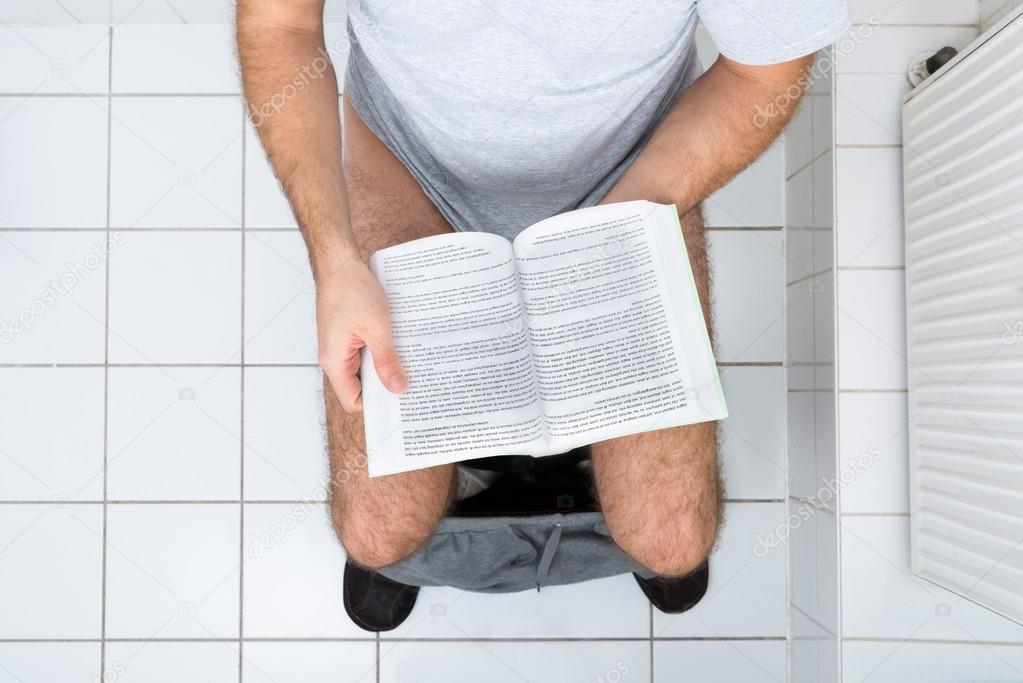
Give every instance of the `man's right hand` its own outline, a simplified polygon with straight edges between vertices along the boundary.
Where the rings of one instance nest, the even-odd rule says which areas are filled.
[[[317,322],[320,365],[328,378],[341,405],[346,412],[357,412],[362,409],[362,387],[359,376],[361,348],[368,347],[372,355],[374,367],[383,385],[393,393],[402,393],[407,387],[407,380],[399,358],[394,349],[388,303],[382,287],[364,263],[353,259],[340,269],[317,282]]]

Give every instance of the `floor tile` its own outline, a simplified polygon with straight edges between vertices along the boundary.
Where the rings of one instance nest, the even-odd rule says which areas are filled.
[[[144,23],[190,23],[194,24],[227,23],[232,22],[234,15],[234,3],[230,0],[174,0],[170,3],[163,0],[111,0],[113,24]]]
[[[146,97],[114,97],[112,110],[111,149],[111,224],[116,227],[237,227],[241,226],[242,144],[242,112],[240,100],[233,97]]]
[[[6,588],[0,592],[0,638],[44,638],[51,639],[96,638],[100,637],[102,569],[102,505],[29,505],[9,504],[0,506],[0,584]]]
[[[326,500],[329,477],[323,418],[323,382],[321,370],[314,367],[274,367],[256,368],[250,367],[245,369],[245,496],[249,500]]]
[[[654,646],[654,683],[775,683],[787,679],[786,644],[784,640],[761,641],[724,641],[692,641],[656,642]]]
[[[297,224],[287,200],[277,180],[264,152],[255,129],[247,122],[245,128],[245,222],[247,228],[297,228]]]
[[[102,363],[104,358],[104,333],[107,247],[104,233],[99,231],[82,232],[16,232],[0,233],[0,363]]]
[[[539,683],[547,681],[646,681],[650,678],[649,645],[646,641],[605,642],[454,642],[434,643],[412,642],[382,642],[380,653],[380,683],[396,683],[414,680],[420,683],[474,683],[480,680],[479,672],[486,672],[488,681],[495,683]]]
[[[785,524],[785,503],[728,503],[725,510],[725,522],[710,561],[710,583],[707,594],[695,608],[680,615],[668,615],[654,611],[654,637],[772,637],[785,635],[786,608],[785,579],[786,552],[783,541],[773,542]]]
[[[5,389],[0,394],[0,500],[64,501],[69,500],[101,500],[104,444],[104,373],[102,368],[33,368],[0,368],[0,385]]]
[[[717,361],[776,362],[784,359],[784,251],[781,231],[724,231],[709,233],[709,256],[714,276],[712,280],[712,306],[716,337]]]
[[[641,638],[649,636],[649,602],[640,590],[631,573],[573,585],[544,587],[540,592],[533,590],[501,594],[481,594],[443,587],[423,588],[411,617],[392,634],[400,638],[553,638],[562,637],[585,638]]]
[[[140,642],[107,642],[105,660],[106,679],[114,678],[122,683],[180,683],[186,681],[201,681],[205,683],[237,683],[239,679],[239,659],[237,642],[164,642],[144,641]]]
[[[750,166],[706,200],[704,205],[706,224],[711,227],[774,227],[784,225],[784,197],[783,192],[785,177],[784,144],[776,143]]]
[[[239,547],[240,514],[238,505],[194,504],[134,504],[107,506],[107,636],[114,638],[237,638],[239,625]]]
[[[100,679],[100,643],[36,642],[38,643],[0,643],[0,683],[53,683],[67,681],[94,681]]]
[[[108,461],[108,498],[116,500],[238,500],[240,495],[241,439],[241,370],[237,368],[131,368],[110,368],[109,374]]]
[[[375,679],[376,663],[376,644],[372,642],[245,642],[242,683],[373,683]]]
[[[7,24],[0,26],[0,61],[6,66],[0,74],[0,92],[19,93],[105,93],[108,89],[108,68],[109,58],[108,27],[104,25],[16,26]]]
[[[244,632],[246,637],[267,638],[366,637],[367,633],[350,621],[344,611],[342,600],[342,583],[344,552],[335,537],[323,504],[314,503],[245,505],[244,598]]]
[[[142,25],[127,23],[114,28],[112,87],[114,93],[239,93],[238,67],[234,54],[234,33],[232,24],[152,24]]]
[[[4,200],[0,205],[0,227],[56,227],[71,228],[104,227],[106,222],[107,150],[107,98],[69,97],[35,97],[0,96],[0,146],[6,158],[19,159],[19,164],[0,164],[0,184],[4,189]]]
[[[780,499],[786,495],[786,476],[787,460],[785,444],[785,369],[780,367],[726,367],[720,372],[730,417],[718,424],[721,437],[721,455],[726,485],[725,494],[727,498]]]
[[[241,235],[229,232],[131,232],[125,245],[111,258],[110,287],[110,358],[112,362],[155,363],[212,363],[239,362],[241,342]]]
[[[245,350],[247,363],[317,363],[317,353],[315,285],[312,278],[305,244],[298,232],[251,232],[246,235],[245,252]]]

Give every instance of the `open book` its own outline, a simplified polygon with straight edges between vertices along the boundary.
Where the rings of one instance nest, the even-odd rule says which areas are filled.
[[[724,418],[728,415],[675,206],[636,201],[576,210],[547,219],[522,231],[513,242],[488,232],[463,232],[424,238],[378,251],[369,262],[389,298],[395,343],[409,380],[409,389],[400,396],[387,391],[376,374],[368,350],[362,354],[363,398],[369,474],[378,476],[497,454],[543,456],[625,435]]]

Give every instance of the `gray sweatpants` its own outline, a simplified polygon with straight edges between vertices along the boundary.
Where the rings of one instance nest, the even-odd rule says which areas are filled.
[[[448,517],[442,520],[434,534],[422,548],[407,559],[380,571],[388,578],[410,585],[425,586],[448,586],[476,592],[513,592],[545,586],[566,584],[631,572],[647,577],[654,576],[629,558],[612,540],[600,512],[572,513],[531,516],[473,517]]]

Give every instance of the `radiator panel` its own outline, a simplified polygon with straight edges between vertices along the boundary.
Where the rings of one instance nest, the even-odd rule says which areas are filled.
[[[909,97],[903,109],[908,383],[913,572],[1017,621],[1023,622],[1023,67],[1023,17],[1018,16],[974,45],[965,56]]]

